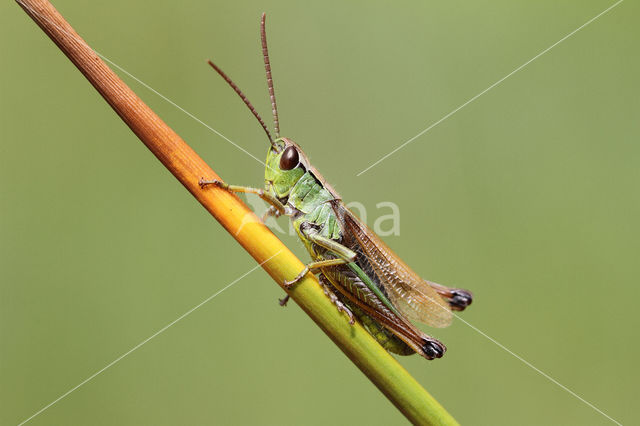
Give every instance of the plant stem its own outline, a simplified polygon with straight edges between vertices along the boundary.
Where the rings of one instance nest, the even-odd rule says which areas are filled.
[[[201,189],[198,183],[200,178],[219,179],[218,175],[113,72],[73,29],[47,0],[16,0],[19,4],[75,65],[122,119],[157,158],[265,270],[279,285],[297,275],[304,265],[262,223],[236,196],[224,190],[213,187]],[[355,364],[387,397],[409,420],[416,424],[453,425],[457,423],[453,417],[388,353],[358,324],[351,326],[324,294],[315,277],[308,273],[306,278],[290,290],[286,290],[292,298]]]

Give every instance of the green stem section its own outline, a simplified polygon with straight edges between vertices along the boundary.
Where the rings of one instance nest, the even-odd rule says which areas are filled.
[[[47,0],[17,0],[21,7],[57,45],[112,107],[121,118],[157,158],[245,249],[279,285],[297,275],[304,266],[261,222],[237,197],[219,188],[200,189],[198,182],[203,176],[207,179],[219,179],[215,172],[114,73],[86,43]],[[324,294],[316,278],[310,274],[291,290],[287,290],[293,299],[353,362],[413,424],[435,425],[457,425],[455,419],[387,352],[358,324],[351,326]]]

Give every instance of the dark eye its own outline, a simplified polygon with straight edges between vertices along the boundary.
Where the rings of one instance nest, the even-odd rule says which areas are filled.
[[[280,164],[280,168],[283,170],[291,170],[298,165],[299,161],[299,155],[297,149],[293,146],[288,146],[285,150],[281,157]]]

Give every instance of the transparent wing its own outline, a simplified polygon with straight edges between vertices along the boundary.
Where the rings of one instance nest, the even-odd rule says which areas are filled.
[[[362,250],[395,307],[410,319],[438,328],[449,326],[452,321],[453,316],[448,303],[432,288],[394,253],[382,240],[341,203],[333,206],[345,227],[345,239],[350,239]]]

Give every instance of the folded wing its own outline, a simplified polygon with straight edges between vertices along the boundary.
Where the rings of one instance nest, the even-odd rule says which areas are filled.
[[[342,204],[334,206],[345,228],[345,236],[351,237],[364,254],[394,306],[409,319],[439,328],[450,325],[453,316],[448,303],[444,301],[440,295],[412,270],[373,232]]]

